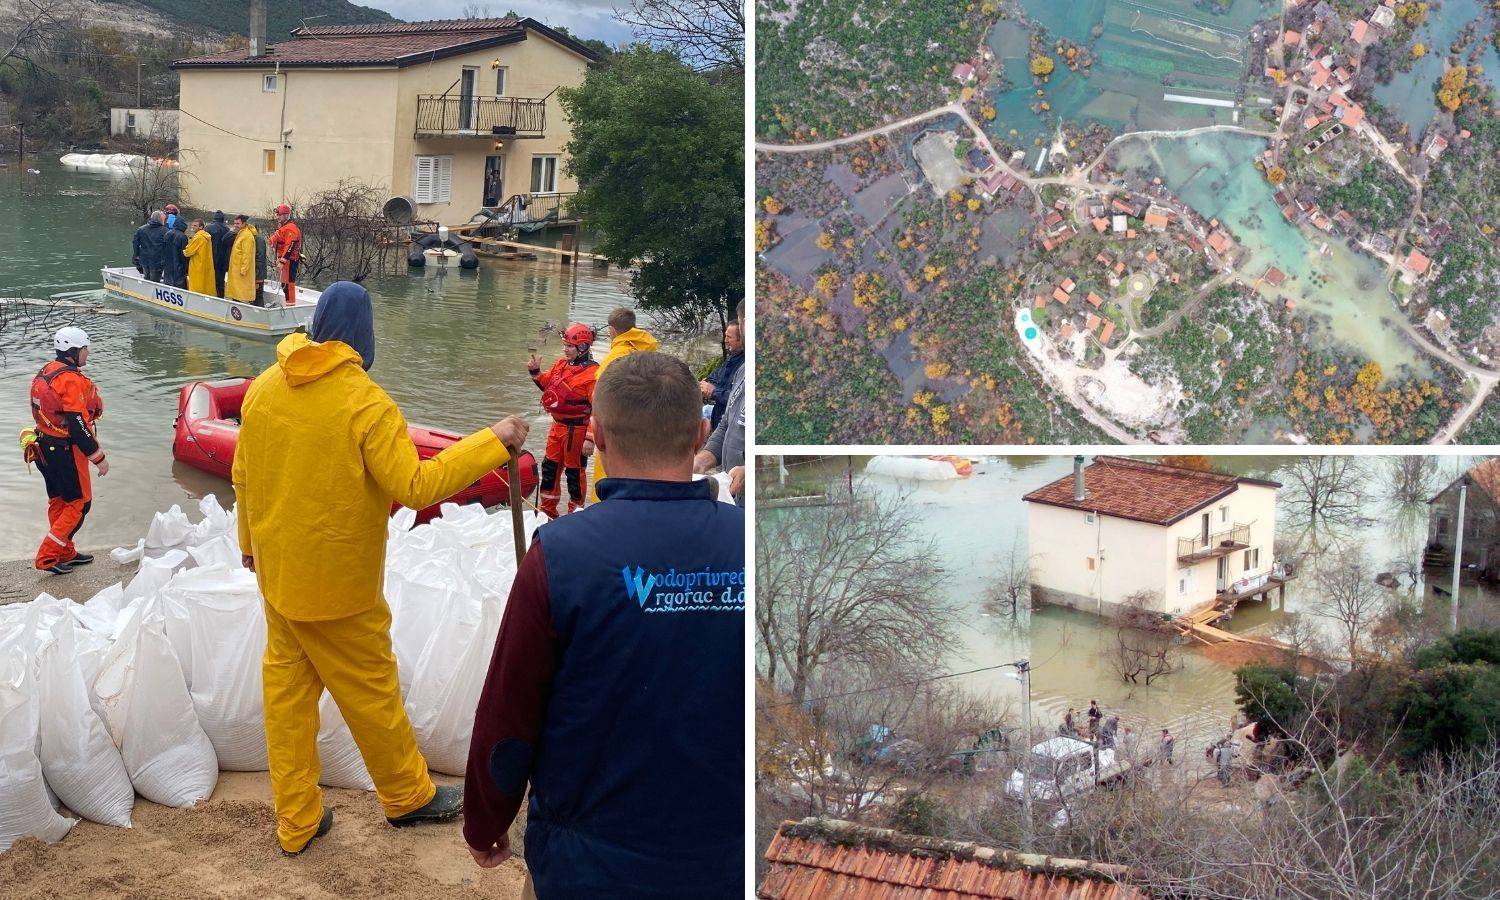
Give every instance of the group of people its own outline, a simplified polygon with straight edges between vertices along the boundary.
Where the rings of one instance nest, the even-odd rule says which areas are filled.
[[[243,213],[228,221],[222,211],[216,211],[206,224],[202,218],[188,221],[175,204],[167,204],[163,210],[153,211],[146,222],[135,231],[132,243],[132,265],[147,280],[207,295],[265,306],[264,284],[267,278],[269,260],[274,257],[285,303],[294,306],[296,281],[302,253],[302,234],[289,206],[281,203],[275,210],[277,228],[267,240]]]
[[[1096,741],[1101,749],[1117,749],[1128,758],[1134,758],[1137,749],[1135,736],[1129,725],[1121,726],[1118,716],[1104,714],[1096,700],[1091,700],[1086,715],[1086,732],[1079,730],[1076,709],[1068,709],[1058,729],[1059,735],[1067,737],[1085,737],[1089,740]],[[1169,765],[1174,764],[1175,738],[1167,728],[1162,727],[1157,750],[1158,758]]]
[[[597,364],[590,357],[593,332],[580,324],[566,329],[563,357],[544,374],[533,354],[531,372],[552,417],[542,507],[553,519],[537,529],[514,577],[475,718],[464,786],[434,784],[403,705],[382,582],[391,504],[423,509],[452,495],[518,454],[530,430],[525,418],[511,415],[421,460],[398,406],[367,374],[375,359],[373,307],[366,288],[341,281],[323,291],[309,330],[281,340],[275,361],[247,389],[232,473],[242,565],[256,573],[268,626],[263,665],[264,717],[278,842],[284,855],[297,856],[334,825],[318,784],[318,705],[325,688],[337,703],[372,778],[382,813],[394,827],[463,819],[464,838],[477,865],[492,868],[513,855],[508,831],[527,796],[525,897],[743,895],[743,822],[745,515],[740,505],[724,503],[694,474],[719,462],[739,470],[731,481],[743,488],[744,370],[734,371],[717,428],[704,415],[704,388],[684,362],[661,352],[625,309],[610,315],[611,351]],[[39,431],[26,454],[41,467],[49,496],[49,527],[35,565],[57,574],[92,560],[72,543],[89,505],[89,465],[109,471],[95,431],[104,403],[87,375],[89,337],[70,326],[56,333],[55,356],[32,382],[32,407]],[[583,460],[595,455],[597,501],[582,508]],[[562,472],[570,486],[570,515],[555,517]]]

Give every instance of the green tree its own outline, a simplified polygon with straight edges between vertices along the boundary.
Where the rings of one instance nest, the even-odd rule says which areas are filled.
[[[596,250],[616,264],[638,266],[632,290],[643,308],[665,312],[680,324],[701,327],[710,321],[727,322],[744,294],[744,191],[743,82],[735,78],[717,79],[696,73],[671,54],[638,46],[616,55],[608,67],[592,69],[581,87],[559,89],[559,99],[572,124],[568,170],[580,183],[573,209],[600,234]]]
[[[1500,722],[1500,668],[1482,664],[1444,664],[1418,671],[1409,691],[1407,715],[1402,729],[1407,751],[1414,758],[1433,752],[1449,755],[1469,750],[1480,750],[1491,745]]]
[[[1305,701],[1298,691],[1298,675],[1292,667],[1260,664],[1253,664],[1236,668],[1235,673],[1236,681],[1235,692],[1238,705],[1248,718],[1266,726],[1276,733],[1295,732],[1306,714],[1307,708]]]

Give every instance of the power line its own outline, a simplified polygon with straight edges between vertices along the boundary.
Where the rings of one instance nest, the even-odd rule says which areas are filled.
[[[794,706],[851,696],[923,684],[956,677],[1015,667],[1016,661],[958,672],[954,672],[908,681],[810,698],[806,698],[802,701],[788,701],[756,707],[758,712],[787,706]],[[1035,669],[1036,665],[1029,668]]]
[[[241,139],[253,142],[259,143],[279,145],[284,142],[280,140],[270,140],[255,138],[243,135],[208,121],[191,113],[184,109],[179,109],[180,114],[193,119],[211,128]]]

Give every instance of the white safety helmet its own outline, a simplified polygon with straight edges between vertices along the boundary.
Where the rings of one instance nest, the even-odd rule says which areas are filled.
[[[54,346],[57,351],[64,352],[75,349],[89,346],[89,336],[83,329],[75,326],[68,326],[60,329],[56,334],[54,340]]]

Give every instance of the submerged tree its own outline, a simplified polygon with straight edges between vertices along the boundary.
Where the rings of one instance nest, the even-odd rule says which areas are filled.
[[[1150,685],[1153,680],[1178,668],[1177,652],[1174,640],[1175,633],[1155,609],[1160,603],[1159,591],[1139,591],[1126,598],[1118,615],[1115,647],[1109,663],[1123,682]]]
[[[985,593],[983,604],[986,611],[994,615],[1007,614],[1014,620],[1022,608],[1029,610],[1031,606],[1031,580],[1030,559],[1022,548],[1018,537],[1013,543],[1007,555],[997,562],[996,574]]]
[[[138,224],[146,221],[152,211],[161,210],[169,201],[186,205],[183,177],[179,164],[176,127],[162,116],[155,116],[148,134],[140,140],[140,157],[131,163],[127,170],[112,180],[107,194],[111,203],[130,212]]]
[[[580,190],[570,206],[599,236],[596,251],[618,265],[636,267],[632,291],[642,306],[683,330],[700,331],[711,324],[722,330],[745,293],[743,83],[740,79],[711,79],[699,74],[670,53],[639,46],[613,57],[610,66],[592,69],[581,87],[559,89],[559,99],[573,127],[566,170],[578,180]]]
[[[1422,504],[1429,500],[1440,486],[1439,458],[1431,455],[1402,455],[1388,458],[1385,462],[1385,474],[1387,478],[1386,496],[1391,502],[1402,505]]]
[[[1376,572],[1364,548],[1346,547],[1333,552],[1319,563],[1313,579],[1317,597],[1316,614],[1333,622],[1340,630],[1351,665],[1358,665],[1361,653],[1362,641],[1373,624],[1387,611],[1388,591],[1375,582]]]
[[[1284,483],[1280,499],[1294,520],[1306,525],[1312,531],[1350,526],[1360,521],[1360,502],[1368,483],[1365,467],[1358,457],[1321,455],[1294,458],[1281,472]]]
[[[777,510],[757,518],[757,600],[755,613],[761,674],[800,704],[828,665],[837,662],[846,670],[854,665],[873,672],[904,672],[916,667],[929,668],[952,644],[957,625],[956,611],[940,591],[943,571],[932,542],[913,535],[916,517],[903,497],[880,496],[867,487],[856,485],[848,500],[823,506]]]
[[[377,268],[382,256],[383,239],[391,235],[391,225],[380,215],[383,193],[380,189],[353,178],[346,178],[304,200],[293,204],[303,236],[303,259],[300,277],[309,282],[325,283],[340,280],[361,281]]]

